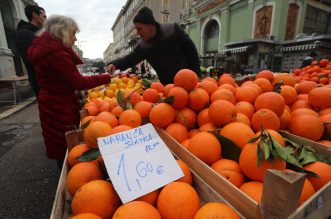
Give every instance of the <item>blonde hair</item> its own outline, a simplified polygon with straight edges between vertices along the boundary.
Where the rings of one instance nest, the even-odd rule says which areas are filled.
[[[49,32],[52,35],[58,38],[60,38],[65,46],[69,47],[71,46],[70,41],[70,35],[74,35],[77,32],[79,32],[79,28],[78,25],[75,20],[69,17],[60,15],[51,15],[46,21],[44,26],[45,30]]]

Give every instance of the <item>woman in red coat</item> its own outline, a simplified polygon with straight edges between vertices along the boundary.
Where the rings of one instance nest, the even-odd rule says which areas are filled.
[[[71,18],[57,15],[49,17],[45,24],[45,31],[38,37],[34,40],[28,52],[28,56],[34,67],[38,83],[40,86],[40,92],[38,96],[38,104],[43,137],[46,147],[47,157],[58,160],[58,164],[62,162],[65,156],[66,150],[65,132],[69,130],[72,125],[79,126],[79,108],[78,99],[75,94],[75,90],[80,90],[89,89],[100,85],[109,83],[112,77],[108,74],[92,76],[82,76],[77,69],[76,65],[84,63],[71,48],[76,40],[75,34],[78,30],[78,24]]]

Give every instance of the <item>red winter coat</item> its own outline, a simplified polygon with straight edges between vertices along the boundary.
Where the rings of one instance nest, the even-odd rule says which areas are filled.
[[[65,132],[69,130],[72,125],[79,126],[79,110],[78,99],[75,94],[75,90],[80,90],[89,89],[104,84],[109,83],[111,79],[110,75],[106,74],[101,75],[84,77],[79,72],[76,65],[83,63],[72,49],[64,46],[61,40],[51,36],[48,32],[44,32],[41,36],[36,38],[33,42],[28,52],[28,58],[33,63],[38,83],[40,86],[40,91],[38,97],[38,104],[43,137],[46,146],[47,156],[54,159],[64,159],[66,151]]]

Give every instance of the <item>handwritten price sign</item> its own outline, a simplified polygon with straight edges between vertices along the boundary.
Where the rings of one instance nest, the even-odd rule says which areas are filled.
[[[113,135],[101,138],[98,138],[98,145],[106,165],[107,171],[113,184],[123,203],[126,203],[155,190],[165,185],[182,177],[183,173],[174,158],[170,151],[160,137],[152,125],[150,123],[143,126]]]

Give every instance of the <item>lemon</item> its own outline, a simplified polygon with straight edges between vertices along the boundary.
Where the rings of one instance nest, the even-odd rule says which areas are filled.
[[[89,95],[88,95],[90,100],[95,99],[99,96],[98,95],[96,92],[90,92]]]
[[[114,92],[118,87],[119,86],[115,83],[113,83],[109,85],[109,89],[113,90]]]
[[[127,83],[129,79],[126,77],[125,77],[121,78],[121,79],[123,83]]]
[[[105,92],[107,97],[111,98],[112,97],[113,97],[115,92],[113,91],[115,90],[109,89],[108,88]]]
[[[105,96],[104,92],[100,91],[98,91],[97,93],[98,99],[99,97],[103,98]]]

